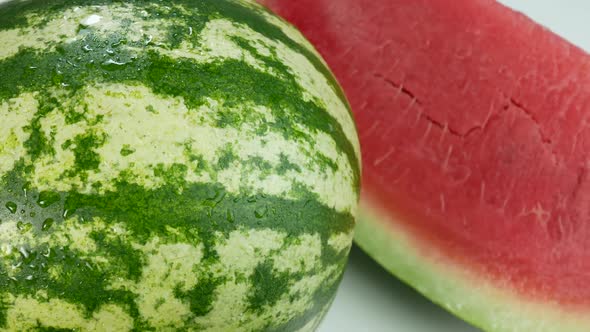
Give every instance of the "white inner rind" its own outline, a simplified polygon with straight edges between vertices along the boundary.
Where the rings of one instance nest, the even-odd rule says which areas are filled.
[[[361,203],[360,214],[354,240],[381,265],[430,299],[456,315],[486,331],[509,332],[531,331],[540,332],[587,332],[590,321],[586,313],[575,308],[568,309],[556,303],[537,301],[517,295],[508,288],[504,288],[497,282],[471,272],[418,238],[402,226],[404,222],[385,210],[371,203],[369,196],[365,196]]]

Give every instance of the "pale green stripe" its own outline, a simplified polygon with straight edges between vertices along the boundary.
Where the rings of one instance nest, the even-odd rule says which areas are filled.
[[[368,202],[364,202],[361,206],[355,237],[356,243],[386,269],[447,310],[467,321],[487,331],[502,332],[521,332],[525,331],[538,332],[587,332],[590,321],[585,313],[570,312],[555,304],[530,301],[522,298],[506,289],[501,289],[479,276],[472,275],[469,271],[454,264],[452,260],[426,245],[421,245],[406,231],[396,224],[401,222],[394,216],[381,212]]]

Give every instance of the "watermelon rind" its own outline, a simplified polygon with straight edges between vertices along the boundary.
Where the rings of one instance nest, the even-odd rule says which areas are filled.
[[[512,286],[477,273],[473,273],[460,263],[439,250],[415,232],[408,228],[402,218],[373,203],[370,195],[363,194],[355,234],[355,243],[388,271],[446,310],[485,331],[496,332],[519,332],[523,331],[550,332],[560,331],[569,332],[586,332],[590,324],[590,320],[580,308],[571,308],[555,302],[543,301],[514,293]]]
[[[16,1],[0,5],[0,331],[262,331],[314,331],[329,308],[341,279],[352,241],[360,188],[360,150],[354,120],[340,87],[313,47],[292,27],[253,2],[236,0],[160,1],[55,0],[51,1]]]

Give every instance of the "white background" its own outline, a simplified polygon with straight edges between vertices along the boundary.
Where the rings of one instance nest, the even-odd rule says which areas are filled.
[[[420,295],[387,273],[357,248],[353,248],[350,262],[335,302],[318,332],[472,332],[479,331],[440,309]],[[590,1],[586,0],[500,0],[505,4],[525,13],[532,18],[581,47],[590,50]]]

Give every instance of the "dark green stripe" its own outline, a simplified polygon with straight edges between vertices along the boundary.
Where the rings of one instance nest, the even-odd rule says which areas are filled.
[[[288,291],[290,284],[293,279],[289,272],[280,272],[274,271],[273,262],[272,260],[268,259],[256,267],[253,274],[251,275],[250,280],[253,286],[248,298],[249,305],[248,310],[261,314],[270,307],[275,305]],[[272,284],[272,288],[268,286]]]
[[[270,23],[260,14],[233,1],[223,0],[204,0],[208,7],[219,13],[221,18],[229,18],[229,20],[237,23],[246,24],[254,30],[273,40],[277,40],[304,55],[314,66],[327,79],[329,84],[345,105],[348,105],[346,96],[332,73],[324,64],[317,55],[312,52],[306,47],[299,44],[289,37],[278,27]],[[285,24],[290,24],[284,21]],[[266,8],[263,9],[268,12]]]
[[[72,329],[65,329],[49,327],[40,326],[40,327],[35,328],[34,332],[76,332],[76,330]]]
[[[11,304],[6,302],[4,298],[4,294],[0,294],[0,327],[6,326],[7,322],[7,312]],[[3,271],[1,265],[0,268],[0,275],[1,275],[7,271]]]
[[[264,332],[272,332],[295,331],[299,330],[309,323],[313,319],[317,318],[318,313],[326,307],[327,305],[332,303],[335,297],[337,289],[341,282],[343,275],[342,273],[336,278],[336,282],[324,281],[313,296],[314,301],[312,307],[299,316],[285,323],[275,326],[269,326]]]
[[[15,56],[0,62],[0,100],[5,100],[26,91],[42,91],[52,86],[61,87],[72,95],[76,91],[92,83],[101,82],[133,84],[139,82],[153,89],[156,93],[167,96],[182,96],[189,107],[196,108],[202,105],[207,97],[225,101],[225,106],[230,107],[250,102],[268,107],[272,112],[276,122],[268,122],[261,126],[261,136],[266,129],[280,132],[286,139],[305,140],[313,146],[315,142],[311,136],[298,130],[296,124],[302,123],[314,132],[324,132],[333,137],[338,148],[345,153],[352,168],[354,184],[358,189],[360,178],[359,162],[352,144],[338,121],[316,102],[304,100],[302,90],[286,67],[272,58],[264,58],[265,64],[281,73],[281,78],[257,70],[243,62],[231,59],[207,64],[200,64],[188,59],[175,60],[148,49],[139,55],[134,55],[121,48],[113,48],[113,44],[120,44],[124,37],[120,34],[115,34],[103,39],[89,33],[84,39],[68,44],[60,45],[57,51],[39,54],[29,49],[22,50]],[[41,111],[30,125],[31,137],[27,145],[33,160],[40,155],[40,151],[51,138],[43,137],[38,124],[39,118],[49,112],[47,105],[54,107],[56,100],[44,96],[40,99]],[[223,112],[219,112],[218,127],[237,126],[250,119],[245,111],[243,115],[229,116]],[[115,53],[110,59],[104,57],[108,49],[113,49]],[[320,165],[327,159],[319,155],[316,159]],[[131,46],[140,48],[145,47],[144,43],[137,43]],[[127,65],[114,65],[107,60],[112,60]],[[92,52],[84,51],[85,46],[91,48]],[[248,43],[242,40],[243,46]],[[332,169],[333,165],[327,164]]]
[[[11,202],[16,204],[23,223],[30,224],[29,230],[34,236],[50,232],[67,217],[78,216],[81,223],[92,223],[93,218],[100,218],[110,225],[123,224],[137,242],[146,243],[155,236],[165,239],[173,238],[178,241],[204,245],[205,256],[199,268],[206,272],[219,261],[214,235],[219,232],[227,237],[233,231],[253,229],[270,229],[287,234],[292,238],[307,234],[319,234],[322,242],[321,266],[307,274],[286,274],[269,277],[268,266],[263,265],[257,269],[263,272],[260,276],[252,276],[255,288],[250,298],[252,309],[260,309],[273,304],[285,291],[285,282],[294,282],[303,276],[320,273],[326,266],[337,265],[343,269],[348,253],[337,253],[327,244],[330,237],[341,232],[350,232],[356,222],[351,214],[338,212],[319,203],[311,192],[301,189],[297,200],[288,200],[263,194],[246,197],[225,192],[220,184],[189,184],[184,182],[183,168],[161,169],[153,175],[165,178],[168,184],[158,189],[149,190],[121,179],[115,189],[103,195],[66,192],[43,193],[43,197],[53,197],[50,205],[40,204],[39,193],[26,184],[27,172],[21,161],[18,167],[3,178],[0,187],[0,205]],[[44,289],[50,298],[59,298],[83,306],[89,318],[103,303],[121,303],[136,321],[136,329],[143,330],[149,327],[139,319],[135,295],[128,291],[108,289],[108,280],[122,278],[137,282],[146,263],[142,254],[123,241],[108,239],[109,228],[105,232],[95,229],[90,236],[99,244],[96,254],[108,258],[109,263],[104,269],[96,266],[71,247],[49,248],[47,244],[29,248],[26,255],[16,254],[11,260],[5,259],[3,263],[24,264],[13,281],[0,269],[0,289],[14,295],[25,294],[31,296]],[[209,311],[215,288],[221,286],[223,281],[214,280],[206,284],[200,284],[186,294],[177,292],[177,296],[188,299],[195,314],[202,315]],[[60,279],[52,279],[49,274],[49,267],[59,267],[63,272]],[[319,301],[333,296],[335,286],[325,295],[325,288],[314,295]],[[0,209],[0,220],[5,220],[14,215],[7,209]],[[42,221],[53,218],[55,223],[52,228],[44,229]],[[167,226],[181,231],[182,239],[169,232]],[[50,255],[44,255],[48,249],[52,249]],[[276,282],[266,283],[274,278],[278,278]],[[203,294],[210,298],[196,298]],[[33,280],[26,280],[29,275],[33,276]],[[0,318],[6,313],[0,310]]]
[[[187,21],[186,26],[174,26],[170,31],[169,37],[174,40],[173,45],[178,45],[182,40],[187,25],[198,31],[209,18],[224,18],[234,22],[247,25],[271,39],[278,40],[307,57],[316,68],[328,79],[329,83],[342,100],[346,101],[345,95],[331,72],[314,53],[290,38],[278,27],[268,22],[261,13],[268,10],[260,6],[256,11],[235,1],[229,0],[204,0],[196,1],[188,0],[160,1],[156,2],[141,0],[54,0],[50,1],[33,0],[17,1],[0,6],[0,30],[23,27],[41,28],[52,20],[59,18],[64,11],[79,6],[126,4],[136,6],[140,9],[148,8],[153,17],[170,17],[181,18]],[[24,15],[32,12],[38,13],[41,18],[40,22],[29,22]],[[188,15],[179,9],[165,6],[180,6],[189,11]],[[285,25],[290,24],[284,21]],[[175,30],[179,28],[180,32]]]
[[[178,287],[175,291],[175,297],[186,300],[190,303],[190,309],[193,314],[198,317],[205,316],[212,310],[215,299],[215,290],[226,282],[226,278],[212,276],[210,271],[203,271],[201,276],[199,278],[198,284],[189,291],[181,291]]]

